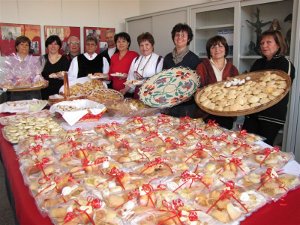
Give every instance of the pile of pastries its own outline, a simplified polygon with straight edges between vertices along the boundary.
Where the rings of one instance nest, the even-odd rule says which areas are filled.
[[[21,172],[40,210],[48,215],[55,224],[186,224],[201,225],[229,223],[242,220],[267,202],[278,198],[300,184],[299,177],[278,172],[281,167],[294,156],[280,151],[277,147],[264,148],[254,143],[261,138],[243,131],[229,131],[218,126],[215,122],[211,121],[206,124],[200,119],[178,118],[162,115],[144,117],[131,117],[122,124],[114,122],[97,126],[91,130],[76,129],[63,135],[42,135],[25,138],[21,141],[17,149]]]
[[[107,106],[109,115],[118,116],[146,116],[153,115],[159,112],[159,108],[153,108],[146,105],[142,102],[140,100],[125,98],[127,99],[117,101],[113,101],[109,104],[105,105]]]
[[[91,81],[87,81],[82,84],[81,83],[77,83],[71,86],[70,87],[70,95],[73,96],[80,95],[87,96],[94,92],[98,90],[103,89],[105,88],[102,81],[100,80],[89,80]]]
[[[96,90],[91,93],[88,97],[88,99],[99,102],[100,103],[108,103],[110,104],[114,102],[115,101],[119,101],[124,99],[124,97],[121,92],[111,89],[99,89],[101,90]]]
[[[50,117],[46,116],[44,117],[41,115],[36,114],[36,116],[33,115],[31,116],[27,114],[27,116],[11,116],[11,119],[7,122],[2,131],[3,131],[3,135],[5,139],[14,144],[18,143],[21,139],[24,139],[30,136],[41,135],[59,135],[64,133],[64,131],[60,125]]]
[[[249,76],[241,76],[241,78],[234,78],[229,81],[217,83],[206,87],[197,96],[197,101],[202,107],[213,111],[220,112],[229,112],[244,111],[254,109],[264,105],[268,104],[285,93],[288,87],[288,83],[286,79],[278,74],[274,72],[267,71],[258,76],[254,78]]]

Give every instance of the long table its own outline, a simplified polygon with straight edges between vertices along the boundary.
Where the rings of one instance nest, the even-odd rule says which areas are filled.
[[[52,225],[51,221],[47,215],[42,215],[36,206],[34,198],[31,195],[28,188],[23,181],[23,177],[19,169],[19,165],[17,157],[12,145],[6,141],[1,132],[0,137],[0,151],[11,191],[14,201],[16,217],[20,225]],[[245,220],[240,225],[300,225],[300,188],[296,189],[291,191],[284,197],[276,202],[269,203],[252,214]],[[0,126],[1,130],[3,126]]]

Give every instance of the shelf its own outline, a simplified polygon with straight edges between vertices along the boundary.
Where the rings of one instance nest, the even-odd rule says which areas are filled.
[[[227,28],[233,28],[234,26],[234,24],[221,24],[217,25],[206,26],[198,27],[194,28],[197,30],[203,30],[212,29]]]

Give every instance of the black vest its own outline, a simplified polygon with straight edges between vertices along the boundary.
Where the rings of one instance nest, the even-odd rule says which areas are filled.
[[[80,54],[77,59],[78,61],[78,78],[87,76],[88,74],[93,73],[99,72],[102,73],[103,65],[103,58],[101,55],[97,55],[94,60],[89,60],[83,55],[85,54]]]

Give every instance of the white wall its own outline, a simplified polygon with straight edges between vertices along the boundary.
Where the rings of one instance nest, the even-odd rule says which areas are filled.
[[[115,27],[117,32],[124,31],[125,29],[125,18],[139,15],[140,9],[140,5],[139,0],[0,0],[0,22],[9,23],[32,24],[41,25],[42,37],[42,43],[44,43],[43,26],[48,25],[74,26],[81,27],[81,40],[83,40],[83,26],[108,27]],[[42,51],[44,54],[44,47],[42,44]]]
[[[222,0],[140,0],[140,15],[145,14],[162,11],[165,10],[173,9],[177,8],[182,7],[209,2],[216,1],[224,1]]]

